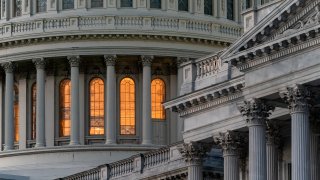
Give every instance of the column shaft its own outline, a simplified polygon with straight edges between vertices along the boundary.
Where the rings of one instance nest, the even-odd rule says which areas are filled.
[[[14,146],[14,88],[13,90],[14,85],[14,81],[13,68],[11,63],[6,63],[3,65],[6,72],[6,77],[5,96],[5,145],[4,150],[12,150]]]
[[[292,174],[293,180],[310,180],[310,140],[309,119],[309,113],[307,112],[299,112],[291,114],[292,122]]]
[[[79,64],[80,58],[77,56],[70,56],[72,57],[68,57],[71,67],[71,128],[70,141],[70,145],[79,145],[79,127],[79,97]]]
[[[319,161],[318,163],[319,157],[318,151],[319,145],[319,139],[317,135],[312,132],[310,138],[310,158],[311,164],[310,162],[311,176],[311,180],[319,180],[320,176],[319,175]]]
[[[153,136],[152,132],[152,128],[151,109],[151,63],[153,59],[153,57],[149,56],[142,56],[143,70],[143,85],[142,92],[142,124],[142,144],[149,145],[147,144],[152,144],[152,136]]]
[[[36,96],[36,143],[35,147],[44,147],[45,145],[45,77],[44,60],[42,59],[35,59],[34,62],[36,66],[37,72],[37,76],[36,89],[37,87]]]
[[[266,151],[267,155],[267,180],[277,180],[278,178],[278,152],[276,145],[273,143],[267,143],[267,147]]]
[[[236,155],[224,155],[224,180],[239,180],[239,157]]]
[[[188,180],[203,180],[202,167],[201,163],[200,165],[194,164],[192,164],[188,166]]]
[[[107,67],[106,72],[107,76],[106,77],[106,85],[105,89],[106,93],[106,99],[105,104],[106,110],[105,114],[106,114],[105,124],[106,124],[105,130],[106,134],[106,144],[115,144],[116,142],[116,105],[116,79],[115,64],[116,56],[105,56],[105,62]]]

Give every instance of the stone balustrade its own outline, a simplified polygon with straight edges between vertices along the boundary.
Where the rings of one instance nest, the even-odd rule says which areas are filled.
[[[164,149],[160,149],[157,151],[152,152],[144,154],[144,166],[147,168],[149,168],[162,163],[167,162],[170,160],[170,149],[168,148],[162,148]]]
[[[201,59],[197,60],[195,64],[197,69],[196,70],[196,78],[198,79],[212,75],[217,74],[221,66],[221,61],[216,53],[215,55],[211,56]]]

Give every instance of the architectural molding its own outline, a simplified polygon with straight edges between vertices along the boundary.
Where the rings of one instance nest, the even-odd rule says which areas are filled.
[[[12,73],[14,71],[15,65],[13,62],[4,62],[6,63],[2,63],[1,65],[7,74],[8,73]]]
[[[225,156],[234,155],[232,156],[238,155],[239,157],[239,148],[241,143],[240,140],[240,136],[236,132],[230,131],[228,131],[224,133],[219,133],[220,135],[219,137],[215,138],[215,142],[221,146],[223,151],[224,156]]]
[[[44,58],[35,58],[33,59],[32,60],[32,61],[34,64],[37,70],[38,69],[45,69],[46,62]]]
[[[184,143],[180,145],[177,147],[180,153],[187,163],[194,164],[202,164],[203,159],[211,149],[213,145],[213,144],[204,143],[198,142],[192,142],[188,143]]]
[[[80,56],[68,56],[67,58],[69,62],[69,63],[71,66],[72,67],[79,67],[80,61]]]
[[[117,59],[117,55],[104,55],[104,61],[107,67],[108,66],[115,66],[116,64]]]
[[[143,66],[151,66],[152,64],[153,59],[154,61],[154,56],[150,56],[142,55],[141,58],[141,62]]]

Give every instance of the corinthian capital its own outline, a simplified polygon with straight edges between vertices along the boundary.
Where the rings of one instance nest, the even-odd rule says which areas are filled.
[[[80,56],[68,56],[67,58],[69,62],[69,63],[71,66],[72,67],[78,67],[80,63]]]
[[[8,73],[12,73],[14,69],[14,63],[10,61],[11,62],[6,62],[1,64],[1,65],[7,74]]]
[[[211,149],[212,147],[212,145],[210,144],[198,142],[192,142],[188,143],[185,143],[178,146],[178,149],[181,155],[185,158],[186,162],[191,163],[201,164],[203,160],[203,159]]]
[[[115,66],[117,58],[117,56],[115,55],[104,55],[104,59],[106,66]]]
[[[141,56],[141,61],[143,66],[151,66],[152,62],[154,58],[154,56]]]
[[[271,113],[275,108],[274,106],[268,105],[259,99],[255,99],[248,101],[244,101],[244,105],[239,106],[239,109],[243,117],[246,121],[249,126],[256,125],[265,125],[265,122],[270,115]]]
[[[266,140],[267,144],[272,144],[279,145],[280,141],[280,131],[277,125],[273,122],[269,120],[268,120],[266,124],[267,124],[266,133]]]
[[[239,155],[239,152],[240,138],[239,134],[236,133],[232,131],[228,131],[224,133],[220,133],[220,137],[216,138],[216,140],[215,141],[221,146],[223,150],[223,154],[224,156],[233,155]]]
[[[32,59],[32,61],[36,67],[36,69],[44,69],[45,67],[46,62],[45,62],[44,58],[36,58]]]
[[[282,91],[279,93],[282,99],[288,104],[288,108],[290,109],[291,113],[304,112],[309,112],[310,106],[311,94],[310,90],[306,87],[302,85],[296,85],[293,87],[287,87],[286,90]]]

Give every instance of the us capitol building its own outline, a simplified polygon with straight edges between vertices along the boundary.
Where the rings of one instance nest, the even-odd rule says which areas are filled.
[[[320,0],[98,0],[1,0],[0,7],[0,95],[0,145],[0,179],[27,179],[132,180],[136,179],[155,180],[320,180],[319,136],[320,132],[320,59],[319,45],[320,41]]]

